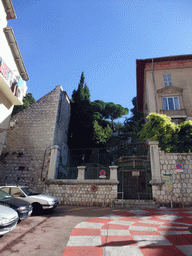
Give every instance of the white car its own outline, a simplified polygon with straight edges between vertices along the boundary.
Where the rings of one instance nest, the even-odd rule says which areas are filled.
[[[31,190],[29,187],[25,186],[2,186],[0,189],[8,193],[14,197],[19,197],[19,198],[29,202],[33,207],[33,213],[37,213],[41,211],[43,209],[53,209],[57,207],[58,203],[59,203],[57,198],[39,193]]]
[[[17,225],[17,223],[19,219],[18,213],[14,210],[11,208],[6,206],[0,205],[0,237],[9,232],[13,230]]]

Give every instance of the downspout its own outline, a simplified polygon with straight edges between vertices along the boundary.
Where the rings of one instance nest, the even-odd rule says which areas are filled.
[[[153,83],[154,91],[155,99],[156,113],[158,112],[157,109],[157,103],[156,90],[155,82],[154,73],[154,69],[153,58],[152,60],[152,73]]]

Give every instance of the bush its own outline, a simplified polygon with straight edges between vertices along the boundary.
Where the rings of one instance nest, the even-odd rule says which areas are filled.
[[[152,113],[148,115],[147,119],[149,120],[143,127],[139,135],[139,139],[142,140],[146,140],[148,139],[154,141],[158,141],[159,143],[159,147],[166,152],[172,152],[185,153],[192,152],[192,121],[186,121],[178,125],[173,123],[171,120],[171,118],[162,114]]]

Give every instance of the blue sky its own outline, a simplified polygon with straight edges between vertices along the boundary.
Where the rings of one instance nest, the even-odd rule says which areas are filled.
[[[136,59],[142,59],[156,57],[175,55],[192,54],[192,20],[191,16],[192,8],[192,0],[137,0],[133,1],[129,0],[12,0],[15,11],[17,16],[17,20],[10,20],[8,25],[13,27],[16,39],[19,47],[30,79],[27,83],[28,91],[32,93],[35,99],[37,100],[52,90],[58,85],[62,85],[63,89],[67,92],[70,98],[74,89],[77,89],[82,70],[85,76],[85,81],[90,90],[92,101],[99,99],[108,102],[114,102],[130,109],[132,108],[131,100],[136,94]]]

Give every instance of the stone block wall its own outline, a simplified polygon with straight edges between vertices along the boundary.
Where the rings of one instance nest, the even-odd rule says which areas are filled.
[[[42,190],[43,183],[46,178],[49,169],[50,153],[50,148],[58,142],[64,153],[67,149],[67,134],[70,115],[70,103],[67,94],[63,90],[61,86],[57,86],[56,88],[33,104],[26,109],[13,116],[11,120],[16,120],[16,126],[8,131],[5,143],[6,147],[2,153],[0,161],[0,184],[15,184],[19,178],[19,184],[26,184],[31,186],[40,191]],[[62,126],[64,130],[60,130]]]
[[[162,185],[153,185],[152,189],[153,195],[153,199],[155,199],[158,203],[167,205],[171,205],[171,196],[172,198],[173,206],[192,206],[192,153],[165,153],[164,151],[158,150],[159,157],[160,173],[160,180],[166,182]],[[183,164],[183,171],[179,172],[176,167],[177,162]]]
[[[117,197],[117,187],[118,181],[100,180],[88,180],[84,181],[72,180],[48,180],[46,184],[43,189],[44,193],[50,195],[55,196],[59,199],[59,203],[65,205],[70,205],[91,206],[111,206],[114,201]]]

